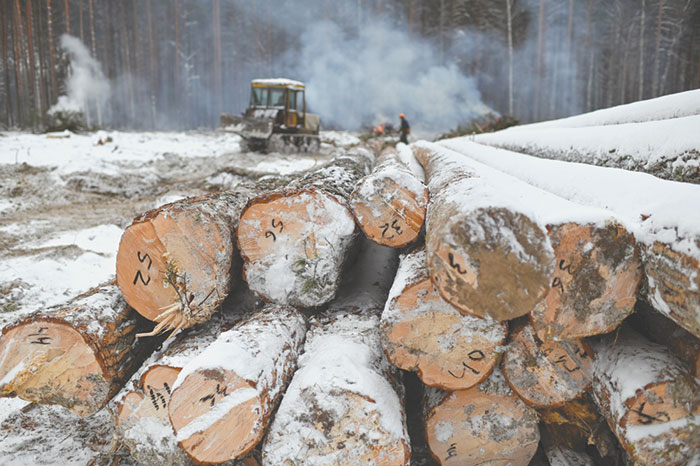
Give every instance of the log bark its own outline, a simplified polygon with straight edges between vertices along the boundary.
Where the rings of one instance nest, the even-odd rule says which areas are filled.
[[[464,466],[486,464],[509,464],[526,466],[536,453],[540,437],[537,413],[520,400],[509,388],[501,372],[497,368],[488,379],[476,387],[451,393],[428,387],[424,397],[424,416],[428,441],[432,454],[440,464]]]
[[[407,465],[410,460],[410,441],[408,437],[403,402],[404,393],[399,371],[387,361],[382,351],[379,328],[379,314],[395,272],[395,250],[364,242],[360,256],[351,271],[354,280],[343,288],[343,292],[326,313],[312,319],[299,366],[282,401],[263,446],[263,464],[294,464],[317,465],[338,464],[363,466],[368,464],[385,465]]]
[[[512,319],[529,313],[549,290],[549,278],[554,269],[554,255],[546,233],[523,203],[518,204],[516,196],[512,196],[476,171],[466,166],[464,157],[437,145],[423,142],[414,150],[419,161],[423,165],[429,185],[431,199],[426,218],[426,241],[427,265],[432,279],[443,298],[464,313],[481,317],[489,316],[499,321]]]
[[[431,281],[425,265],[425,249],[419,249],[403,256],[381,318],[380,326],[384,351],[391,363],[401,369],[416,372],[426,385],[452,391],[466,389],[481,382],[487,378],[500,358],[501,350],[507,335],[507,327],[489,318],[483,319],[468,315],[463,316],[451,305],[442,299]]]
[[[416,241],[423,227],[428,199],[428,190],[423,181],[403,163],[395,149],[391,148],[382,152],[373,171],[362,179],[350,198],[350,207],[357,223],[367,237],[378,244],[398,248],[403,247]]]
[[[90,290],[65,304],[32,314],[4,328],[0,340],[0,396],[17,396],[25,400],[45,404],[60,404],[80,416],[86,416],[94,413],[104,406],[119,390],[152,350],[157,340],[145,341],[136,339],[136,333],[147,325],[123,300],[116,285],[112,282]]]
[[[635,307],[635,312],[631,319],[631,325],[646,337],[658,344],[668,347],[674,355],[687,365],[691,373],[700,380],[700,340],[685,330],[661,313],[656,310],[644,300],[640,300]]]
[[[581,340],[539,342],[531,326],[521,324],[511,331],[509,344],[503,360],[502,369],[505,377],[513,391],[527,403],[535,407],[549,407],[560,406],[584,394],[591,385],[592,377],[593,352],[590,346]]]
[[[127,385],[119,398],[116,409],[116,427],[121,441],[130,451],[133,458],[141,464],[150,466],[171,465],[190,465],[193,461],[178,445],[171,427],[168,410],[172,388],[182,368],[202,352],[224,332],[241,319],[243,313],[226,313],[205,323],[187,329],[177,335],[171,342],[155,353],[145,362]]]
[[[168,411],[177,441],[186,453],[199,464],[214,464],[241,458],[250,452],[262,439],[270,420],[295,369],[306,331],[305,318],[295,310],[277,305],[269,305],[229,331],[223,333],[205,350],[185,365],[173,385]]]
[[[347,204],[349,196],[359,180],[368,173],[373,160],[370,152],[359,148],[337,156],[326,166],[288,184],[286,188],[268,191],[252,199],[243,210],[237,234],[237,241],[244,264],[244,276],[251,289],[266,300],[301,307],[316,307],[329,302],[335,295],[339,285],[341,272],[351,246],[357,235],[355,224]]]
[[[556,256],[556,267],[550,282],[551,289],[545,298],[533,310],[530,316],[532,324],[540,340],[568,340],[611,332],[628,316],[633,312],[639,285],[642,276],[640,255],[633,235],[617,222],[606,219],[604,226],[571,222],[548,225],[549,236]]]
[[[185,328],[208,320],[228,294],[231,286],[232,274],[237,274],[234,235],[240,213],[245,203],[253,194],[250,187],[244,185],[236,191],[185,199],[151,210],[136,218],[122,235],[117,256],[117,282],[127,302],[146,318],[158,323],[153,333],[167,330]]]
[[[664,347],[651,342],[629,329],[623,329],[618,335],[601,339],[594,347],[596,353],[593,392],[596,403],[623,447],[636,464],[655,464],[680,465],[688,464],[691,459],[700,459],[700,382],[690,375],[686,367]]]

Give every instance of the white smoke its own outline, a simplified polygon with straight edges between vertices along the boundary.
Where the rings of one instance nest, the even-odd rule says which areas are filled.
[[[482,102],[475,80],[462,74],[455,64],[439,64],[439,55],[431,44],[419,38],[410,38],[408,34],[381,19],[373,19],[361,27],[357,33],[351,35],[334,22],[326,21],[313,24],[301,35],[301,51],[296,62],[304,65],[298,67],[297,74],[307,83],[307,100],[313,112],[320,113],[324,121],[348,129],[356,129],[364,125],[386,121],[398,124],[398,113],[404,113],[413,126],[429,131],[447,130],[493,110]]]
[[[103,73],[100,63],[93,58],[85,45],[77,38],[63,33],[61,37],[61,47],[69,56],[71,61],[70,72],[65,84],[66,90],[66,95],[60,96],[56,104],[49,110],[50,114],[60,111],[82,112],[88,117],[91,106],[96,106],[98,115],[110,96],[110,83]]]

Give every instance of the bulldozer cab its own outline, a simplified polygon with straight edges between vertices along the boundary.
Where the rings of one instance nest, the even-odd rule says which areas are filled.
[[[305,113],[305,87],[303,83],[286,79],[254,79],[251,84],[251,93],[250,104],[245,116],[256,118],[271,118],[275,120],[275,124],[283,128],[296,128],[304,126]]]

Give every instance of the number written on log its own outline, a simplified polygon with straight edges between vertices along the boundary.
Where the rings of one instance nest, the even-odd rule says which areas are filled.
[[[162,393],[162,391],[166,391],[167,394],[170,395],[170,389],[167,383],[163,383],[163,389],[155,389],[150,385],[147,386],[148,392],[150,396],[151,401],[153,405],[156,410],[167,409],[168,404],[168,400]]]
[[[557,365],[557,364],[561,366],[570,373],[580,370],[580,366],[575,362],[573,358],[566,354],[559,355],[557,358],[553,358],[549,357],[554,350],[554,348],[548,348],[543,350],[543,353],[551,363]],[[576,354],[583,353],[582,357],[586,357],[585,351],[578,348],[576,348],[574,352]]]
[[[277,220],[273,218],[271,221],[272,229],[277,230],[277,234],[279,234],[283,232],[284,226],[283,222],[281,220]],[[266,239],[267,238],[272,238],[274,242],[275,241],[277,236],[276,235],[272,230],[268,230],[265,234]]]
[[[30,344],[49,345],[52,339],[46,334],[48,331],[48,327],[41,327],[37,332],[29,335],[30,339]]]
[[[227,395],[227,387],[222,388],[221,390],[220,384],[217,384],[215,391],[215,393],[210,394],[204,397],[200,398],[200,402],[203,402],[210,401],[210,406],[212,407],[215,405],[216,401],[216,397],[217,395],[221,395],[223,397]]]
[[[565,271],[571,275],[573,275],[574,271],[571,264],[566,265],[566,261],[562,259],[562,260],[559,261],[559,269]]]
[[[455,262],[455,258],[453,253],[448,253],[448,255],[449,265],[460,274],[462,275],[466,274],[466,270],[463,270],[460,264]]]
[[[644,425],[648,425],[654,422],[661,423],[670,422],[670,416],[665,412],[660,411],[653,414],[654,415],[647,414],[643,412],[646,402],[642,402],[639,409],[634,411],[636,413],[639,415],[638,421]]]
[[[560,278],[556,277],[553,280],[551,287],[554,288],[559,288],[562,294],[563,292],[564,294],[564,288]]]
[[[382,237],[387,239],[391,239],[396,236],[393,231],[389,231],[390,228],[394,230],[398,235],[402,235],[402,231],[397,219],[394,219],[391,224],[387,223],[382,224],[380,227],[382,230]]]
[[[150,275],[146,274],[148,279],[144,279],[141,270],[137,270],[136,274],[133,281],[134,286],[140,280],[143,285],[146,286],[150,283],[151,279]],[[141,251],[137,251],[137,257],[139,262],[143,264],[148,259],[148,265],[146,266],[146,270],[149,271],[152,265],[152,260],[149,254],[147,253],[142,256],[140,252]]]
[[[462,371],[461,375],[457,375],[450,370],[447,372],[454,377],[459,379],[463,378],[466,373],[467,369],[471,371],[474,375],[479,375],[481,372],[475,369],[465,362],[462,362]],[[483,352],[479,350],[473,350],[467,355],[471,361],[479,361],[484,360],[485,356]]]
[[[457,457],[457,450],[456,443],[452,443],[448,449],[447,452],[448,454],[445,460],[447,460],[451,458]]]

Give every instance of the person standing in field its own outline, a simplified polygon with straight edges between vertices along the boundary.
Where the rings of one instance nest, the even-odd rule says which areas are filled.
[[[402,142],[408,145],[408,141],[407,137],[409,133],[410,135],[410,127],[409,122],[406,120],[404,112],[399,115],[401,121],[400,122],[400,129],[399,127],[400,135],[400,142]]]

